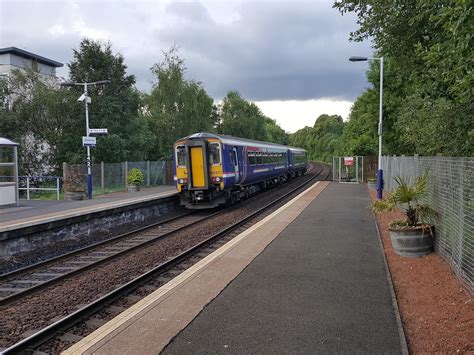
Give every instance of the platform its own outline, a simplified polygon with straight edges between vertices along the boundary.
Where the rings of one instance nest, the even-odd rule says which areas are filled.
[[[57,201],[33,200],[20,200],[20,206],[0,208],[0,233],[22,228],[27,227],[31,227],[40,224],[48,223],[63,219],[85,215],[98,211],[102,211],[112,209],[142,202],[150,201],[174,195],[177,193],[174,186],[165,185],[149,188],[144,188],[140,191],[131,193],[125,192],[120,192],[97,196],[90,200],[74,201],[67,201],[61,200]]]
[[[146,354],[163,352],[167,354],[242,353],[406,353],[406,345],[397,317],[397,309],[392,293],[374,221],[369,209],[368,191],[365,186],[319,182],[311,188],[187,270],[67,350],[64,354]]]

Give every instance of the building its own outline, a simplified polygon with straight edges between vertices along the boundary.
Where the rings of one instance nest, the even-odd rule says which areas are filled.
[[[4,76],[8,76],[13,69],[30,69],[38,73],[48,76],[55,77],[56,75],[56,68],[64,66],[63,64],[58,62],[33,53],[14,47],[9,47],[5,48],[0,48],[0,75]]]

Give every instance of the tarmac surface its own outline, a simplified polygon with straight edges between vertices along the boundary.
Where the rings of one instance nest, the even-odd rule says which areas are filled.
[[[61,214],[66,214],[70,211],[78,212],[82,211],[87,212],[88,208],[104,206],[104,208],[109,208],[115,203],[131,201],[155,196],[157,199],[159,194],[171,193],[176,192],[176,187],[168,185],[162,185],[149,188],[142,188],[141,191],[129,193],[127,192],[119,192],[96,196],[90,200],[86,199],[81,201],[49,200],[20,200],[20,206],[6,207],[0,208],[0,228],[24,220],[29,220],[32,222],[36,219],[51,215],[61,217]]]
[[[332,183],[259,255],[183,330],[172,341],[164,350],[164,354],[255,353],[402,353],[402,345],[386,273],[383,256],[373,218],[369,209],[369,200],[366,185]]]

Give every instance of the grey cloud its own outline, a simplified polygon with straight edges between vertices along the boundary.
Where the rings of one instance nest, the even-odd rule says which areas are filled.
[[[149,91],[153,77],[149,69],[154,63],[162,61],[162,51],[175,44],[180,47],[180,55],[186,60],[187,77],[201,82],[210,95],[217,99],[222,98],[228,90],[238,89],[244,97],[254,100],[303,99],[330,97],[353,100],[367,84],[365,78],[366,65],[348,62],[348,56],[371,54],[369,43],[348,43],[348,33],[356,27],[355,18],[341,15],[331,7],[331,1],[302,2],[289,1],[256,1],[231,4],[237,11],[232,21],[219,19],[212,2],[171,2],[160,11],[158,3],[150,1],[124,2],[109,1],[51,2],[2,1],[0,47],[16,46],[65,63],[72,59],[72,48],[78,48],[81,34],[69,30],[65,35],[51,36],[47,30],[56,23],[70,23],[81,18],[85,25],[110,33],[113,50],[123,54],[130,74],[134,74],[140,89]],[[58,73],[67,74],[67,69],[59,69]]]
[[[155,33],[158,42],[171,44],[175,43],[181,46],[190,76],[203,81],[204,85],[213,97],[223,97],[228,89],[238,89],[244,96],[254,100],[293,99],[305,99],[321,97],[334,97],[353,100],[366,84],[365,77],[365,67],[348,62],[347,58],[353,54],[370,52],[370,44],[355,44],[347,42],[348,32],[354,28],[354,20],[348,21],[330,7],[305,2],[301,3],[295,2],[260,2],[258,3],[245,3],[240,12],[240,18],[232,23],[224,24],[214,21],[193,22],[185,26],[175,26],[157,29]],[[187,6],[184,2],[176,6],[173,15],[185,14]]]

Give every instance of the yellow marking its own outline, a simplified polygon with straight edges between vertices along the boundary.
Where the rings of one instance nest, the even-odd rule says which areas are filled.
[[[192,182],[192,187],[205,187],[204,161],[203,152],[203,147],[191,147],[191,156]]]

